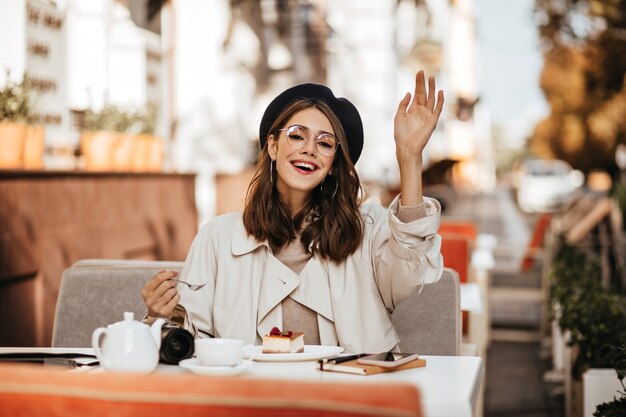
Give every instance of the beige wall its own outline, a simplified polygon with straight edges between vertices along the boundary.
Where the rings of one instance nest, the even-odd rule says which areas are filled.
[[[233,211],[242,210],[244,206],[246,193],[251,179],[254,173],[254,167],[250,167],[237,174],[217,174],[215,179],[216,181],[216,213],[217,215]]]
[[[197,217],[194,194],[194,175],[139,174],[34,173],[0,171],[0,318],[0,346],[50,346],[57,295],[63,270],[80,259],[89,258],[184,260],[197,230]]]

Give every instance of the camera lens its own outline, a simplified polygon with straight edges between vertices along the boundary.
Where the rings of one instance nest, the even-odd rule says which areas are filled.
[[[190,348],[190,343],[184,338],[177,337],[173,337],[170,343],[168,344],[168,348],[172,354],[177,355],[175,356],[182,355],[186,355]]]
[[[182,328],[176,327],[164,327],[161,332],[161,336],[160,361],[164,363],[173,364],[178,364],[181,360],[189,358],[194,354],[194,340],[192,334],[188,331]]]

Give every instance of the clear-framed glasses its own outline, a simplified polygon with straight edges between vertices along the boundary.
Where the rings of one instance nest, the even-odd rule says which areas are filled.
[[[294,148],[302,148],[307,143],[311,136],[307,127],[299,125],[293,125],[286,128],[277,130],[280,131],[285,131],[286,135],[287,143]],[[323,132],[314,137],[314,141],[317,150],[321,155],[328,156],[332,156],[337,150],[339,144],[337,138],[332,134],[325,132]]]

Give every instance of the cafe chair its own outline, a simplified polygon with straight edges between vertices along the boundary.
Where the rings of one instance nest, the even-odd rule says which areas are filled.
[[[174,270],[178,271],[182,268],[183,262],[119,260],[94,259],[86,259],[77,262],[63,272],[57,303],[52,338],[52,347],[91,347],[91,335],[96,328],[120,321],[124,311],[132,311],[136,318],[142,318],[147,312],[140,292],[145,283],[161,270]],[[425,285],[420,294],[416,290],[412,296],[400,303],[392,315],[392,321],[400,336],[400,348],[408,352],[416,352],[423,355],[458,355],[460,351],[460,311],[458,274],[450,268],[444,268],[443,275],[437,283]]]
[[[442,276],[436,283],[424,285],[422,292],[416,291],[408,298],[400,302],[392,314],[392,322],[400,337],[399,348],[404,352],[414,352],[423,355],[442,355],[451,356],[460,355],[462,338],[461,327],[460,292],[459,274],[451,268],[444,268]]]
[[[88,259],[84,259],[75,263],[63,273],[57,301],[52,340],[52,347],[91,347],[91,336],[94,330],[122,320],[124,311],[134,312],[136,320],[143,318],[147,311],[140,292],[145,283],[161,270],[181,270],[183,262]]]

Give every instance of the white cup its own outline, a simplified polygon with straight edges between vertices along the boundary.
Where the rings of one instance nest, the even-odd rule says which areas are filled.
[[[242,361],[243,355],[243,340],[233,339],[205,338],[205,339],[195,339],[195,354],[202,365],[209,366],[233,366],[237,365]]]

